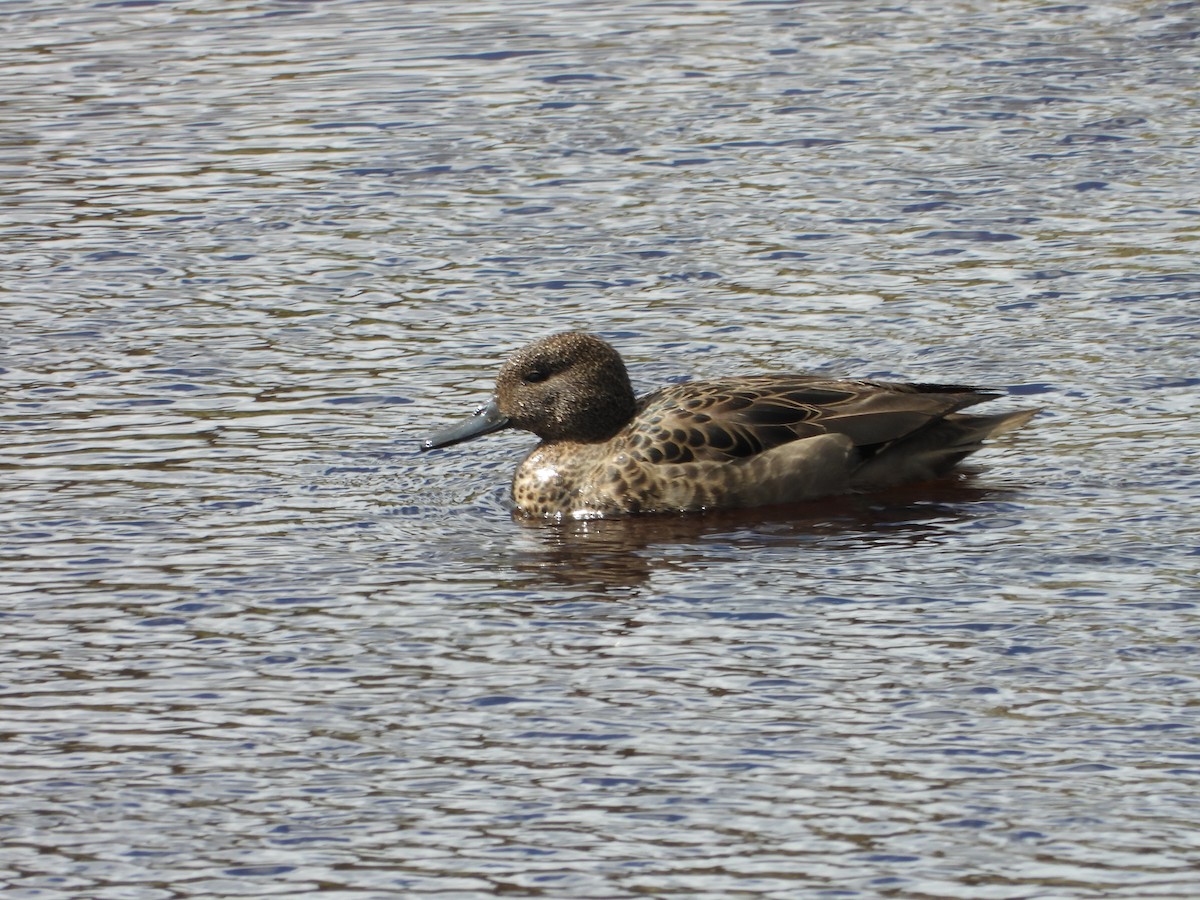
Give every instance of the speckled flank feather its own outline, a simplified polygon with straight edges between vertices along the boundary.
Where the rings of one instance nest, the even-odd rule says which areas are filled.
[[[523,348],[502,367],[486,427],[450,429],[426,442],[426,447],[443,446],[505,425],[530,430],[544,439],[518,467],[513,483],[513,501],[524,515],[589,517],[768,505],[876,489],[942,475],[989,437],[1024,425],[1036,410],[976,417],[958,411],[999,395],[965,386],[832,380],[793,375],[760,375],[670,386],[635,400],[619,355],[606,343],[590,335],[571,333],[549,337]]]

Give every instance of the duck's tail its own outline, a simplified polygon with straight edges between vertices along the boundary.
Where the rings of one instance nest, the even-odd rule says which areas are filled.
[[[1025,426],[1041,409],[1030,409],[989,415],[951,413],[908,436],[880,449],[857,469],[851,479],[851,489],[857,491],[876,490],[903,483],[931,479],[945,474],[967,456],[981,449],[984,441]]]
[[[956,425],[960,430],[960,443],[973,445],[972,450],[979,449],[979,445],[986,440],[1017,429],[1026,425],[1041,409],[1029,409],[989,415],[982,415],[957,413],[947,416],[942,422]]]

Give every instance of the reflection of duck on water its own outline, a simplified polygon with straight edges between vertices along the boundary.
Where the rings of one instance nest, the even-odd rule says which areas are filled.
[[[812,579],[825,591],[835,591],[840,580],[886,559],[890,565],[928,543],[938,544],[982,522],[994,526],[997,518],[1014,516],[1010,488],[984,486],[968,471],[957,470],[939,479],[862,495],[849,495],[765,508],[709,511],[702,515],[662,515],[559,521],[521,518],[522,531],[514,537],[505,560],[521,579],[510,587],[543,591],[551,585],[592,590],[599,596],[618,596],[644,587],[653,579],[674,572],[688,584],[714,570],[769,571],[774,552],[780,553],[790,567],[804,569],[818,557],[822,562]],[[794,590],[804,592],[805,577],[795,575],[789,583]]]

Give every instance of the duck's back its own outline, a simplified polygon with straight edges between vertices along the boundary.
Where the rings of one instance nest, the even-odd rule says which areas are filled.
[[[765,375],[674,385],[652,392],[639,399],[639,413],[619,438],[628,444],[630,451],[652,463],[679,463],[744,459],[800,439],[829,434],[845,435],[856,448],[867,448],[871,456],[891,443],[911,435],[954,412],[998,395],[967,386],[835,380],[799,375]]]

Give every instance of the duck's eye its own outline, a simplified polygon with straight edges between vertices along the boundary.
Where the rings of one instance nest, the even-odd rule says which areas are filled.
[[[549,377],[549,373],[543,369],[532,369],[525,373],[524,380],[527,383],[538,383],[544,381]]]

